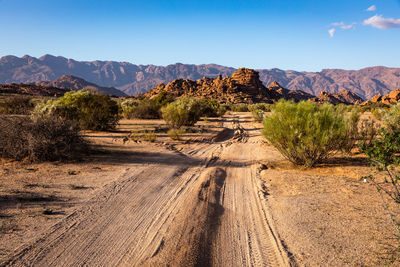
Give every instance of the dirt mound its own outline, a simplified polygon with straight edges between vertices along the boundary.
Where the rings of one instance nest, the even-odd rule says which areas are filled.
[[[157,95],[161,92],[166,92],[173,97],[190,96],[215,99],[223,103],[233,104],[236,103],[247,103],[249,104],[263,102],[272,103],[282,98],[289,99],[293,99],[296,101],[313,98],[313,96],[301,91],[292,91],[282,88],[276,81],[266,88],[260,80],[258,72],[250,69],[242,68],[233,73],[231,77],[224,78],[220,75],[216,78],[208,78],[204,77],[195,81],[187,79],[178,79],[166,84],[161,84],[157,86],[143,96],[152,97]]]

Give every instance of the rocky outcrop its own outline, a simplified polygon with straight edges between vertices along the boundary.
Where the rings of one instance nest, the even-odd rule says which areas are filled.
[[[0,94],[18,94],[22,95],[43,96],[61,96],[65,94],[66,92],[70,91],[69,89],[55,88],[57,87],[48,86],[44,86],[32,84],[18,84],[13,83],[5,85],[0,85]]]
[[[203,77],[217,78],[219,74],[224,77],[232,75],[237,69],[213,64],[201,65],[182,64],[178,63],[166,66],[142,65],[136,65],[125,62],[103,61],[78,61],[61,57],[46,55],[39,58],[28,56],[21,57],[7,56],[0,58],[0,84],[9,83],[28,83],[46,80],[51,81],[63,75],[74,75],[101,86],[114,87],[130,95],[144,93],[161,83],[166,84],[177,79],[184,79],[197,80]],[[335,93],[345,90],[355,93],[364,99],[368,99],[377,94],[386,95],[391,91],[400,87],[400,68],[390,68],[377,66],[356,70],[326,69],[319,72],[300,72],[291,70],[269,69],[258,70],[260,79],[264,86],[276,81],[285,88],[292,90],[301,90],[307,93],[317,96],[323,91],[330,93]]]
[[[50,82],[43,81],[39,82],[36,82],[37,85],[49,87],[54,87],[66,89],[75,91],[84,89],[89,87],[102,93],[107,95],[120,96],[127,96],[126,94],[119,90],[113,87],[102,87],[97,85],[93,83],[88,82],[85,80],[81,78],[70,75],[64,75],[59,78]]]
[[[348,105],[355,104],[361,104],[363,101],[363,99],[354,93],[349,91],[341,91],[338,93],[334,93],[332,94],[322,91],[319,96],[312,99],[310,100],[315,102],[322,103],[327,102],[333,104],[344,104]]]
[[[281,98],[292,99],[296,101],[309,99],[314,96],[301,91],[291,91],[283,88],[276,82],[272,83],[266,88],[260,80],[258,72],[251,69],[242,68],[233,73],[231,77],[223,77],[220,75],[215,78],[208,78],[204,77],[195,81],[187,79],[178,79],[166,84],[161,84],[144,94],[145,97],[153,97],[164,91],[169,95],[175,98],[183,96],[188,96],[215,99],[220,102],[229,104],[238,103],[245,103],[249,104],[262,102],[267,103],[271,103]]]
[[[378,103],[382,103],[388,105],[398,103],[400,103],[400,89],[397,89],[392,91],[388,94],[383,96],[380,94],[377,95],[373,97],[369,100],[363,103],[364,104]]]
[[[292,99],[296,101],[306,100],[314,98],[314,96],[303,91],[299,90],[289,90],[282,87],[278,82],[274,81],[272,83],[268,85],[267,89],[275,93],[272,93],[278,96],[277,99],[283,98],[288,100]]]
[[[394,103],[396,103],[400,101],[400,89],[395,90],[391,91],[388,95],[388,99]]]

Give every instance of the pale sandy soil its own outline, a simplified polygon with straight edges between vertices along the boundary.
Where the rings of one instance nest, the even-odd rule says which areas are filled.
[[[381,206],[375,189],[358,179],[370,171],[363,160],[345,160],[310,170],[295,168],[260,137],[259,124],[255,124],[248,113],[236,113],[225,117],[222,123],[212,119],[200,123],[199,132],[186,134],[183,141],[170,141],[165,132],[159,131],[156,143],[122,143],[122,136],[139,127],[150,130],[164,127],[161,121],[123,121],[117,133],[86,133],[93,142],[100,144],[107,153],[95,154],[82,162],[33,164],[3,163],[0,179],[0,236],[0,263],[21,266],[195,266],[373,266],[382,263],[385,241],[393,235],[393,229]],[[52,209],[52,215],[42,214],[45,209]],[[260,169],[261,163],[267,166],[266,170]]]

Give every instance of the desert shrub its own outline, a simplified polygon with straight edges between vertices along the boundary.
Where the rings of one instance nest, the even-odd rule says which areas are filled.
[[[348,135],[349,127],[347,122],[343,113],[336,110],[332,105],[326,104],[320,105],[307,101],[300,102],[297,104],[291,101],[281,100],[274,105],[271,115],[265,118],[263,122],[264,125],[263,134],[269,142],[273,145],[290,161],[296,164],[303,165],[311,167],[325,159],[333,153],[341,149],[343,144],[337,140],[342,140]]]
[[[251,113],[252,112],[256,110],[259,110],[267,112],[268,112],[272,111],[270,109],[270,104],[263,103],[260,103],[256,104],[248,105],[248,109]]]
[[[154,131],[148,131],[144,130],[146,131],[132,131],[127,135],[122,138],[123,142],[125,143],[129,141],[138,142],[144,140],[142,141],[155,142],[157,138],[157,137]]]
[[[359,108],[355,107],[351,109],[347,109],[347,108],[346,104],[341,107],[337,107],[336,105],[336,112],[340,114],[344,114],[349,113],[344,118],[347,124],[347,132],[343,135],[340,137],[342,138],[337,140],[338,144],[340,144],[340,148],[343,152],[350,153],[351,151],[356,145],[359,139],[361,133],[359,128],[360,118],[361,113]],[[350,110],[350,114],[349,112],[348,110]]]
[[[36,117],[45,116],[58,116],[67,120],[72,120],[77,122],[82,129],[93,130],[107,130],[115,128],[119,120],[119,110],[117,102],[113,100],[108,96],[100,94],[95,94],[82,90],[80,91],[74,91],[68,92],[62,97],[56,100],[51,100],[42,104],[38,104],[35,108],[34,114]]]
[[[124,117],[130,119],[134,118],[141,119],[157,119],[161,118],[161,108],[169,103],[173,101],[171,97],[168,96],[166,92],[161,92],[155,97],[150,99],[148,98],[144,98],[139,100],[135,100],[129,99],[122,102],[121,105],[122,113]]]
[[[372,115],[378,120],[382,120],[382,119],[386,113],[388,109],[389,108],[372,108],[371,111]]]
[[[132,141],[137,142],[141,140],[142,136],[141,132],[139,131],[133,130],[135,131],[131,131],[130,133],[123,137],[123,141],[124,143],[128,141]]]
[[[336,109],[343,112],[354,112],[352,111],[357,110],[359,112],[361,112],[360,107],[359,105],[349,105],[341,103],[334,105],[335,109]]]
[[[80,137],[79,130],[75,122],[64,120],[58,117],[49,117],[34,119],[27,117],[5,117],[0,117],[0,157],[18,160],[26,159],[32,161],[49,161],[71,159],[80,155],[78,154],[86,148],[86,142]]]
[[[337,140],[338,144],[340,144],[341,150],[343,152],[350,154],[354,147],[355,149],[360,142],[371,143],[377,137],[379,126],[372,120],[365,118],[361,119],[362,109],[358,106],[355,105],[351,106],[342,105],[342,106],[337,105],[335,108],[338,113],[345,114],[345,120],[348,126],[346,134],[342,136],[342,138]]]
[[[363,144],[368,146],[372,144],[376,139],[378,137],[379,131],[379,125],[378,125],[372,120],[362,119],[359,124],[358,139],[358,144],[364,143]]]
[[[173,102],[162,108],[162,116],[169,126],[173,128],[178,129],[184,126],[193,126],[200,118],[203,114],[202,101],[198,99],[189,97],[187,98],[182,98],[178,99]]]
[[[152,98],[157,104],[161,106],[161,107],[166,105],[174,101],[174,99],[165,92],[160,92],[156,97]]]
[[[260,109],[255,109],[257,110],[253,110],[252,112],[253,118],[256,120],[254,121],[261,122],[262,122],[265,116],[265,115],[264,111]]]
[[[371,112],[375,109],[380,108],[387,108],[390,106],[388,105],[383,103],[377,102],[371,102],[364,105],[360,106],[361,110],[361,112]]]
[[[0,113],[3,114],[18,114],[23,115],[30,114],[34,108],[35,106],[32,97],[27,96],[17,95],[18,96],[13,96],[7,97],[0,99]]]
[[[382,120],[388,130],[392,131],[392,132],[400,130],[400,103],[399,103],[395,105],[392,105],[382,117]]]
[[[123,117],[128,119],[133,118],[131,114],[135,111],[134,110],[138,104],[138,101],[134,99],[127,99],[118,103],[119,105],[119,109]]]
[[[234,112],[247,112],[249,111],[248,106],[249,105],[243,104],[235,104],[230,106],[230,110]]]
[[[374,174],[364,177],[365,181],[369,180],[376,188],[380,196],[384,208],[389,215],[392,223],[396,230],[395,236],[397,240],[397,245],[393,250],[393,252],[389,259],[392,263],[400,261],[400,216],[399,212],[400,198],[400,170],[399,172],[400,159],[399,155],[400,151],[400,130],[390,131],[382,128],[379,137],[370,144],[360,143],[360,150],[367,155],[370,160],[371,165],[375,167],[378,173],[385,174],[384,179],[382,179]]]
[[[213,99],[202,99],[200,100],[201,108],[201,113],[203,116],[214,117],[219,117],[225,114],[227,110],[226,106],[219,103],[217,100]]]
[[[155,133],[153,132],[155,131],[146,131],[143,136],[143,140],[146,141],[151,142],[155,142],[157,137]]]
[[[173,140],[179,140],[177,141],[181,140],[182,135],[186,132],[182,129],[170,129],[167,133],[169,137]]]
[[[150,99],[145,99],[137,101],[131,102],[131,105],[126,109],[125,110],[123,105],[123,113],[124,117],[130,119],[134,118],[143,119],[156,119],[160,118],[160,110],[161,106],[160,106],[154,101]]]

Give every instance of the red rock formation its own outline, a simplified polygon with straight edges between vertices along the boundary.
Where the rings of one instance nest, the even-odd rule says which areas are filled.
[[[147,97],[152,97],[164,91],[173,97],[187,96],[202,97],[216,99],[220,102],[231,104],[232,103],[258,103],[260,102],[271,103],[281,98],[292,99],[298,101],[312,98],[313,96],[301,91],[292,91],[282,88],[276,81],[266,88],[259,79],[258,72],[250,69],[242,68],[233,73],[231,77],[222,78],[221,74],[216,78],[208,78],[204,77],[195,81],[179,79],[171,82],[166,85],[162,83],[143,95]]]
[[[335,93],[331,94],[324,91],[322,91],[319,96],[312,99],[310,100],[312,101],[320,103],[327,102],[333,104],[344,104],[348,105],[353,104],[361,104],[363,100],[363,99],[354,93],[349,91],[340,91],[339,93]]]
[[[384,96],[383,96],[380,94],[377,95],[373,97],[369,100],[364,102],[363,105],[365,104],[376,103],[382,103],[388,105],[398,103],[400,102],[400,89],[397,89],[390,92],[390,93]]]

